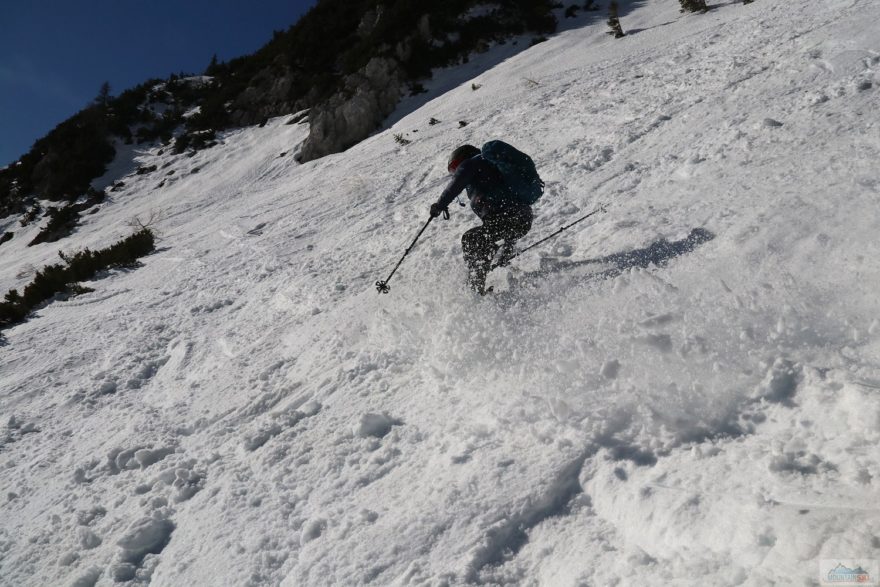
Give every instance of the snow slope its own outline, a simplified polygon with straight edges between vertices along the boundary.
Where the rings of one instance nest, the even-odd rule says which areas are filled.
[[[880,263],[878,259],[880,4],[869,0],[757,0],[754,4],[723,3],[707,15],[682,15],[673,0],[633,3],[621,22],[630,35],[614,41],[601,22],[569,30],[514,57],[430,102],[347,152],[299,166],[290,157],[307,130],[284,120],[224,134],[221,145],[187,159],[144,149],[136,161],[161,168],[152,175],[125,177],[126,185],[63,246],[105,246],[126,233],[129,217],[161,211],[159,249],[136,271],[115,273],[90,284],[96,292],[46,306],[30,321],[7,331],[0,352],[0,400],[5,428],[0,447],[0,579],[2,585],[322,585],[333,584],[726,585],[819,584],[822,560],[857,560],[867,568],[880,556]],[[533,154],[547,184],[528,243],[604,203],[608,210],[491,277],[502,294],[478,300],[464,289],[458,237],[475,219],[456,205],[450,222],[435,221],[381,297],[372,285],[395,264],[445,183],[445,155],[454,145],[503,138]],[[0,285],[7,289],[28,282],[21,269],[54,261],[58,244],[24,248],[19,234],[1,250]],[[401,147],[392,136],[404,133],[413,143]]]

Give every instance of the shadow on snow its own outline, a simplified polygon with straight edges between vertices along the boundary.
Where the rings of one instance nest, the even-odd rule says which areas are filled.
[[[626,271],[635,268],[647,268],[651,266],[663,267],[672,259],[691,252],[699,246],[715,238],[714,234],[703,228],[695,228],[683,239],[676,241],[661,239],[644,248],[612,254],[607,256],[579,261],[563,261],[553,258],[541,258],[541,269],[521,275],[516,281],[522,283],[539,280],[551,273],[574,270],[579,268],[598,269],[589,272],[582,277],[586,280],[594,280],[614,278]]]

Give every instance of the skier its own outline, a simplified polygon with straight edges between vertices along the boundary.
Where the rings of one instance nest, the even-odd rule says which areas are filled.
[[[448,160],[448,170],[455,178],[430,208],[430,216],[434,218],[447,211],[447,207],[462,191],[466,190],[474,213],[481,219],[482,225],[466,231],[462,237],[462,250],[468,269],[468,284],[477,293],[484,295],[490,291],[485,289],[485,282],[492,260],[499,249],[499,242],[503,241],[498,265],[504,265],[513,254],[513,244],[529,232],[533,218],[530,204],[510,187],[498,167],[487,159],[483,151],[472,145],[466,144],[455,149]],[[509,146],[496,140],[505,148]]]

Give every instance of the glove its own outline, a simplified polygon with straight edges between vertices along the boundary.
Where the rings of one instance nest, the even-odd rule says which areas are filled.
[[[448,214],[447,209],[439,204],[438,202],[431,205],[430,210],[430,217],[435,218],[446,212],[447,216]]]

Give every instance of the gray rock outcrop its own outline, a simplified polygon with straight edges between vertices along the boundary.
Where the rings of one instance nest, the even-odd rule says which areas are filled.
[[[280,76],[277,69],[268,68],[255,75],[250,84],[233,102],[230,109],[230,117],[233,125],[244,126],[256,124],[266,118],[283,115],[301,110],[302,100],[291,100],[291,90],[295,81],[294,74],[289,67],[282,67]]]
[[[369,136],[395,108],[400,99],[403,86],[403,75],[399,63],[390,57],[372,58],[366,66],[356,73],[346,77],[343,90],[337,93],[323,104],[312,109],[310,113],[310,133],[299,156],[300,162],[307,162],[348,148]]]

